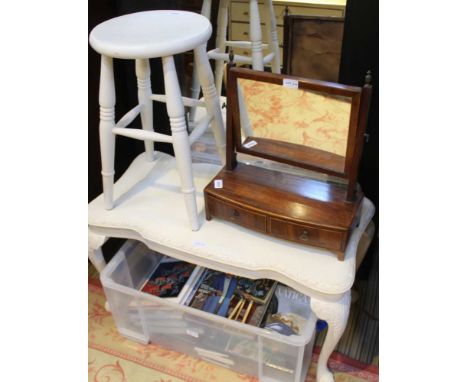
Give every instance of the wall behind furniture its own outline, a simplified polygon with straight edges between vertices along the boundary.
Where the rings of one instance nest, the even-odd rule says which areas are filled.
[[[369,141],[364,145],[358,180],[365,194],[376,205],[376,212],[374,219],[376,226],[376,234],[372,245],[362,265],[358,274],[361,278],[366,278],[377,253],[378,239],[379,205],[379,66],[379,26],[378,22],[379,18],[378,2],[374,0],[347,0],[346,12],[340,70],[340,82],[344,84],[362,86],[364,82],[364,77],[367,70],[372,70],[373,95],[369,115],[367,130]]]
[[[378,52],[379,46],[378,38],[379,34],[378,23],[378,2],[373,0],[347,0],[346,12],[340,70],[340,82],[344,84],[360,86],[364,85],[364,78],[367,70],[371,69],[372,75],[373,93],[367,129],[369,140],[364,146],[359,175],[359,181],[365,193],[377,207],[376,215],[374,219],[378,223],[378,207],[379,195],[378,191],[379,161],[379,127],[378,123],[379,109],[379,61]]]

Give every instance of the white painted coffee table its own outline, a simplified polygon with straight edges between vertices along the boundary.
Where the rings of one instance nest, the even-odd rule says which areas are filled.
[[[199,231],[193,233],[187,225],[184,205],[180,201],[180,182],[174,157],[155,151],[155,161],[149,163],[142,154],[136,158],[124,175],[115,184],[115,208],[106,211],[102,194],[89,204],[89,258],[100,271],[105,265],[102,255],[101,246],[109,236],[140,240],[152,249],[179,259],[249,278],[268,278],[278,280],[310,296],[311,306],[317,317],[327,322],[329,329],[319,357],[317,369],[317,382],[333,381],[333,374],[327,369],[327,361],[344,331],[348,317],[350,305],[350,290],[354,281],[358,243],[374,213],[374,205],[365,197],[358,226],[353,231],[346,252],[345,261],[338,261],[335,255],[326,250],[292,243],[266,236],[223,221],[212,220],[206,223],[204,216],[203,188],[216,174],[220,169],[218,165],[202,163],[193,164],[197,203],[202,224]]]

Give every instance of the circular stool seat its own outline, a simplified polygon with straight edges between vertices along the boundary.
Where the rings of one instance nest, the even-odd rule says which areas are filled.
[[[161,10],[129,14],[111,19],[100,24],[91,31],[90,38],[90,44],[96,51],[104,55],[115,58],[128,59],[152,58],[169,56],[191,50],[207,41],[212,33],[212,28],[208,19],[200,15],[191,12],[168,10]]]

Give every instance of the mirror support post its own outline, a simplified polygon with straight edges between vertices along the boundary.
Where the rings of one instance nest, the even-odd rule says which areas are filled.
[[[237,165],[236,153],[235,148],[235,131],[234,131],[232,118],[233,112],[233,104],[235,97],[233,97],[233,88],[237,88],[232,85],[233,78],[232,80],[231,68],[235,67],[233,50],[231,49],[229,53],[229,61],[226,68],[226,80],[227,84],[226,88],[227,92],[226,117],[226,170],[234,170]]]
[[[371,76],[371,72],[370,70],[366,73],[365,80],[365,84],[362,89],[360,106],[359,111],[359,118],[356,136],[359,137],[364,137],[366,129],[370,107],[372,93]],[[362,154],[363,144],[364,138],[361,139],[357,139],[358,144],[354,147],[354,153],[353,157],[355,158],[351,168],[350,173],[347,191],[347,201],[353,201],[354,199],[358,173],[360,159]]]

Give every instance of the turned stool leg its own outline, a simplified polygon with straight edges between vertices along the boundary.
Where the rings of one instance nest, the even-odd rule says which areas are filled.
[[[112,131],[115,126],[115,91],[113,67],[113,58],[101,55],[101,68],[99,93],[100,115],[100,122],[99,126],[101,157],[102,167],[103,191],[105,207],[108,210],[113,208],[113,193],[114,171],[115,143],[115,136]]]
[[[258,0],[250,0],[250,40],[252,44],[252,48],[251,52],[252,58],[252,69],[262,71],[264,70],[263,62],[262,39],[261,27],[259,11],[258,4]]]
[[[154,132],[153,123],[153,106],[151,98],[152,92],[150,74],[150,64],[148,59],[136,59],[136,70],[138,89],[138,96],[139,104],[143,106],[140,113],[143,130],[151,132]],[[144,140],[145,150],[145,156],[147,161],[151,162],[154,158],[154,143],[150,140]]]
[[[208,20],[210,20],[211,12],[212,0],[204,0],[202,5],[201,14],[201,15],[205,16]]]
[[[198,78],[197,69],[195,59],[193,65],[192,79],[191,94],[191,99],[199,99],[200,89],[200,84]],[[201,15],[205,16],[209,20],[210,20],[212,0],[204,0],[201,11]],[[190,108],[189,115],[189,126],[191,127],[195,120],[195,115],[197,107],[194,106]]]
[[[195,190],[193,179],[191,157],[189,140],[186,126],[184,108],[176,71],[173,58],[172,56],[162,57],[165,87],[165,91],[167,99],[166,105],[171,127],[175,157],[181,181],[181,190],[184,195],[185,203],[192,230],[199,230],[198,212],[196,203]]]
[[[226,53],[226,38],[228,22],[228,0],[220,0],[217,22],[216,49],[217,48],[219,53]],[[215,80],[216,88],[219,94],[221,94],[223,77],[224,71],[224,60],[216,60],[215,67]]]
[[[211,122],[211,127],[219,154],[223,164],[225,164],[226,156],[225,152],[226,148],[225,136],[225,132],[219,98],[214,82],[213,76],[206,51],[206,43],[194,49],[195,61],[198,73],[197,73],[200,80],[208,115],[213,115],[213,118]]]
[[[267,24],[269,43],[269,51],[275,54],[271,66],[273,73],[281,73],[280,62],[280,54],[276,22],[276,18],[273,5],[272,0],[265,0],[264,6],[267,10],[268,19],[266,24]]]

